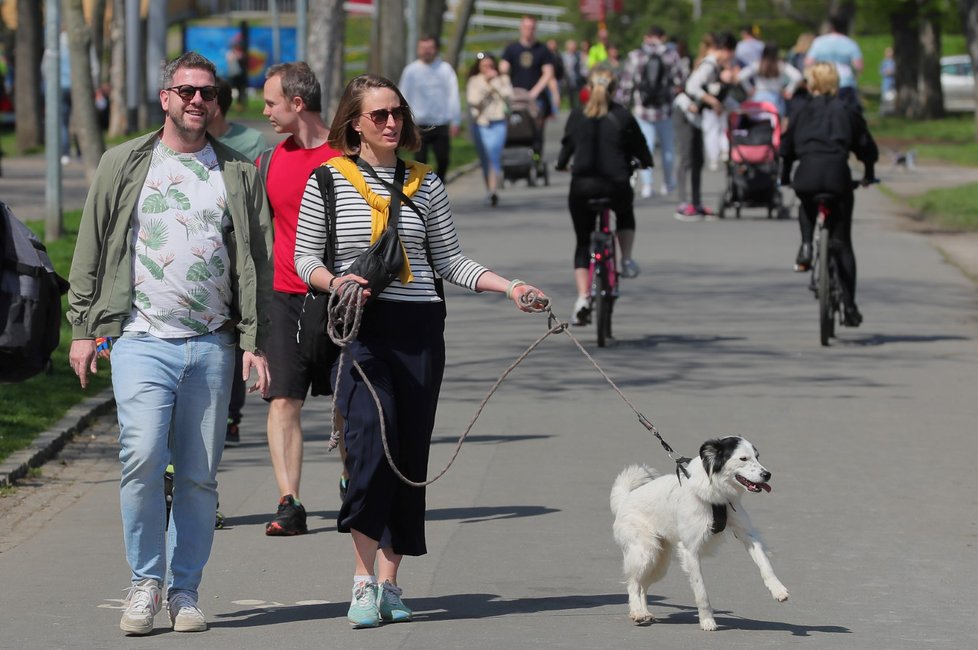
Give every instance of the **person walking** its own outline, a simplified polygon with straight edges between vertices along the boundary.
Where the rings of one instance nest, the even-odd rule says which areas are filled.
[[[527,90],[530,96],[538,105],[541,124],[553,112],[552,99],[552,93],[547,92],[550,87],[550,81],[555,78],[555,68],[549,51],[545,45],[536,39],[536,17],[525,15],[521,18],[518,40],[507,45],[499,60],[499,72],[509,77],[514,88],[521,88]],[[534,147],[535,151],[542,151],[542,128],[540,128],[541,148]]]
[[[224,77],[217,77],[216,84],[218,91],[215,111],[208,126],[208,133],[227,146],[254,161],[269,147],[264,135],[257,130],[236,122],[228,122],[227,114],[232,104],[233,96],[231,84]],[[242,376],[242,350],[238,348],[235,354],[235,371],[232,379],[231,396],[228,410],[225,446],[237,446],[240,442],[240,424],[246,397],[246,387]]]
[[[321,87],[315,75],[305,62],[290,62],[271,66],[266,73],[264,88],[265,116],[277,133],[289,135],[272,150],[263,154],[258,166],[267,167],[266,184],[275,232],[273,291],[271,301],[271,335],[267,356],[272,379],[266,398],[269,404],[267,427],[269,451],[279,495],[277,513],[266,526],[265,533],[270,536],[291,536],[308,532],[306,510],[300,499],[300,487],[303,458],[302,407],[311,387],[317,392],[321,372],[303,352],[297,341],[298,323],[307,289],[305,282],[296,274],[293,260],[300,200],[307,179],[316,167],[339,153],[327,143],[329,131],[321,116]]]
[[[616,81],[613,72],[600,66],[588,74],[588,102],[581,108],[575,109],[568,118],[556,166],[557,170],[565,170],[573,157],[573,171],[568,201],[575,233],[574,272],[578,295],[573,309],[574,325],[586,325],[589,321],[590,313],[588,265],[590,242],[597,214],[588,205],[588,199],[611,198],[616,220],[618,240],[622,251],[622,277],[634,278],[641,272],[633,257],[636,224],[633,206],[634,193],[629,182],[635,160],[640,168],[652,167],[653,159],[637,121],[625,107],[612,101],[616,90]]]
[[[131,635],[146,635],[153,631],[155,614],[161,609],[163,580],[170,623],[176,632],[204,631],[208,624],[198,605],[200,581],[212,546],[217,498],[217,470],[222,456],[235,344],[243,349],[243,373],[258,375],[253,390],[267,391],[269,374],[262,351],[266,342],[272,235],[264,192],[253,162],[218,142],[206,132],[217,94],[214,63],[191,51],[169,62],[163,70],[160,102],[165,116],[162,129],[108,150],[99,164],[80,223],[70,274],[68,319],[73,329],[68,361],[85,389],[89,373],[97,372],[97,337],[112,337],[112,385],[118,413],[121,470],[120,497],[125,547],[132,578],[119,628]],[[175,464],[171,518],[166,529],[163,473],[168,463]]]
[[[430,149],[434,156],[436,173],[444,181],[450,162],[451,140],[459,134],[461,115],[458,80],[454,68],[439,56],[439,40],[433,36],[423,36],[417,42],[417,59],[406,66],[402,73],[399,84],[405,96],[413,107],[422,135],[422,144],[416,155],[416,160],[427,164]]]
[[[641,47],[629,52],[623,67],[618,93],[622,103],[631,110],[638,123],[650,152],[654,152],[657,140],[661,148],[661,157],[663,170],[662,195],[670,194],[675,188],[674,166],[674,130],[672,116],[672,105],[675,95],[683,85],[684,80],[677,50],[667,46],[664,30],[658,26],[651,26],[645,36]],[[640,195],[645,200],[654,194],[653,170],[649,168],[640,171],[641,186]]]
[[[330,143],[345,154],[327,165],[334,189],[328,219],[335,224],[336,239],[328,270],[322,257],[328,234],[325,202],[315,176],[307,182],[300,211],[295,258],[297,272],[312,288],[322,291],[347,291],[349,282],[363,287],[365,279],[347,272],[352,262],[370,245],[372,231],[384,230],[390,206],[390,184],[401,184],[410,201],[401,203],[397,228],[405,257],[400,276],[376,296],[367,288],[363,296],[374,298],[364,309],[358,335],[343,352],[357,361],[366,373],[382,405],[386,435],[397,469],[412,481],[424,481],[436,408],[445,362],[445,308],[434,281],[434,274],[473,291],[503,293],[525,312],[539,309],[548,300],[540,290],[519,280],[507,280],[465,256],[459,243],[445,186],[426,165],[398,160],[397,148],[413,150],[420,146],[420,135],[405,97],[391,80],[369,74],[356,77],[346,86],[331,126]],[[355,570],[348,619],[354,628],[374,627],[382,623],[411,620],[413,612],[404,604],[398,574],[403,557],[425,555],[425,488],[406,485],[393,473],[385,454],[377,405],[350,362],[344,363],[340,378],[338,360],[330,371],[339,386],[335,399],[343,417],[350,470],[350,489],[337,517],[337,530],[352,534]]]
[[[857,43],[846,35],[847,23],[842,16],[831,16],[828,21],[829,25],[829,32],[815,38],[805,56],[805,68],[819,62],[827,62],[835,64],[839,78],[838,97],[845,102],[861,110],[858,94],[857,77],[862,72],[864,65],[862,53]]]
[[[769,103],[776,107],[782,119],[787,115],[787,102],[793,95],[795,90],[803,80],[803,74],[790,64],[781,60],[779,46],[773,41],[765,44],[760,60],[738,70],[736,78],[752,101]]]
[[[501,157],[506,138],[509,103],[513,94],[513,89],[508,76],[499,73],[496,60],[492,54],[479,52],[469,74],[466,86],[467,103],[472,121],[473,138],[476,144],[487,192],[486,203],[494,207],[498,204],[498,190],[503,177],[501,165]]]
[[[579,49],[577,41],[573,39],[566,39],[562,56],[564,71],[564,80],[562,91],[568,98],[571,109],[577,108],[581,103],[579,94],[584,85],[586,77],[586,71],[584,70],[583,57]]]
[[[723,110],[721,73],[726,69],[733,57],[736,41],[730,33],[724,32],[717,35],[705,56],[690,75],[685,84],[683,93],[677,96],[673,117],[679,149],[679,175],[677,185],[680,203],[675,216],[678,220],[687,221],[699,220],[713,213],[702,204],[701,187],[702,168],[704,161],[703,113],[710,110],[719,115]],[[686,184],[687,175],[690,180],[688,196]]]

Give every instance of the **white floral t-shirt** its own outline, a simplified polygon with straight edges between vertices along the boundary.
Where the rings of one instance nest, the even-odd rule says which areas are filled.
[[[132,259],[134,286],[132,312],[123,330],[150,333],[161,338],[185,338],[211,332],[222,326],[229,319],[231,299],[229,260],[224,234],[231,222],[227,210],[226,191],[215,152],[209,143],[196,153],[177,153],[160,142],[155,147],[150,168],[133,215]]]

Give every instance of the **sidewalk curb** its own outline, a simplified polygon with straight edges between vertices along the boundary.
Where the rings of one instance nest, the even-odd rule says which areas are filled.
[[[0,487],[12,486],[17,480],[26,476],[30,469],[39,467],[52,458],[71,440],[86,429],[95,419],[114,411],[115,403],[111,386],[97,395],[86,399],[72,407],[61,420],[52,427],[38,435],[27,448],[16,452],[0,463]],[[445,180],[446,185],[465,175],[478,169],[481,163],[473,161],[450,171]]]
[[[63,418],[50,428],[37,436],[28,447],[12,454],[0,464],[0,487],[7,487],[14,484],[16,480],[25,476],[31,468],[39,467],[58,453],[69,441],[89,427],[94,420],[114,410],[115,403],[111,386],[96,395],[88,398],[70,408]]]

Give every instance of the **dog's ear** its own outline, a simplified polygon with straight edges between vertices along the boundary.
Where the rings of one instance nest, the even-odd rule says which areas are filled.
[[[725,438],[723,439],[713,439],[705,441],[701,447],[699,454],[705,470],[709,476],[718,473],[731,456],[737,444],[730,445],[731,438]]]

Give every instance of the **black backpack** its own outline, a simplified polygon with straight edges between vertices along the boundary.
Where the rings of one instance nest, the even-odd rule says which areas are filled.
[[[663,60],[659,53],[653,52],[649,56],[648,60],[641,70],[637,86],[641,103],[644,107],[663,106],[672,102],[672,96],[668,66]]]
[[[9,383],[22,381],[51,368],[51,354],[59,345],[62,313],[61,298],[68,290],[68,283],[56,273],[43,243],[22,223],[15,217],[8,206],[0,200],[0,318],[0,383]]]

